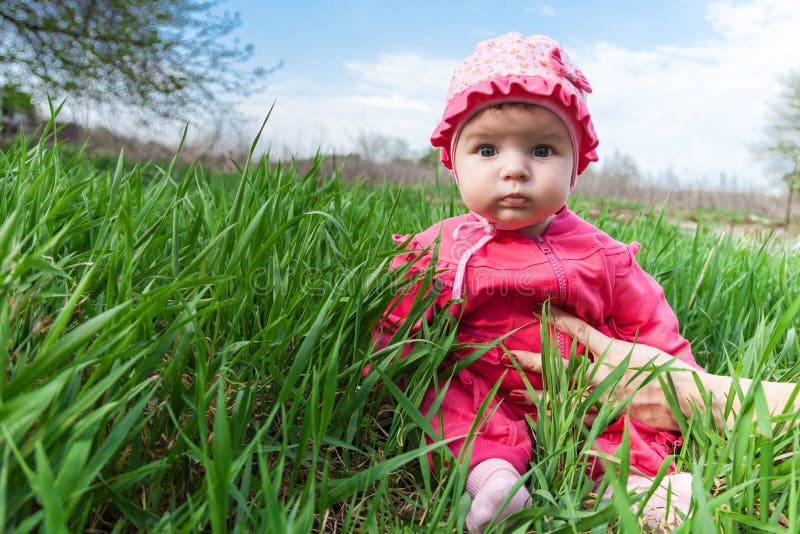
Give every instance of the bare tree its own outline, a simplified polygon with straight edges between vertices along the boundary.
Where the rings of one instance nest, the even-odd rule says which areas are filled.
[[[791,212],[794,193],[800,190],[800,73],[791,73],[785,80],[785,89],[773,107],[771,112],[770,123],[766,129],[766,141],[755,146],[755,150],[758,155],[768,157],[771,164],[780,175],[782,182],[786,185],[787,193],[785,216],[785,224],[788,225],[791,219]]]
[[[388,135],[376,132],[366,133],[361,132],[357,137],[355,152],[363,158],[374,162],[383,163],[387,163],[405,161],[411,159],[411,150],[407,141],[400,137]]]

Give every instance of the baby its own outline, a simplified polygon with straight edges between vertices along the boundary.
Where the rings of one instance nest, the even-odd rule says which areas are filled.
[[[565,204],[578,176],[596,156],[597,138],[585,100],[591,86],[556,41],[544,36],[525,37],[514,33],[478,43],[473,54],[460,64],[453,75],[443,117],[430,139],[441,151],[441,162],[452,171],[469,213],[442,221],[414,237],[395,236],[396,243],[408,243],[409,253],[395,259],[394,267],[413,260],[412,274],[427,269],[433,260],[433,243],[439,240],[436,268],[438,281],[445,287],[434,305],[459,317],[458,342],[487,344],[513,331],[502,343],[509,350],[541,351],[540,326],[531,319],[545,301],[575,315],[610,336],[650,344],[696,367],[689,344],[679,333],[677,319],[665,299],[663,290],[634,260],[639,244],[623,245],[571,212]],[[508,368],[504,350],[497,345],[454,377],[438,410],[432,411],[438,391],[428,390],[421,408],[444,438],[463,436],[447,444],[457,456],[491,388],[501,379],[501,386],[471,443],[467,489],[472,498],[466,526],[478,532],[493,518],[501,518],[530,504],[531,497],[525,486],[510,494],[532,459],[532,437],[525,417],[532,409],[512,390],[525,388],[522,376]],[[631,469],[628,490],[650,489],[653,478],[681,436],[628,419]],[[665,518],[666,486],[671,485],[671,506],[687,513],[691,494],[690,476],[674,474],[667,476],[647,505],[645,517],[651,523],[677,522],[674,512]],[[379,330],[386,342],[408,314],[415,295],[407,293],[394,300]],[[626,417],[622,417],[606,429],[593,448],[612,455],[622,440]],[[558,343],[562,356],[568,358],[572,340],[559,332]],[[541,375],[527,372],[527,378],[535,388],[542,388]],[[602,468],[595,465],[593,476],[602,475]],[[468,350],[452,357],[468,357]]]

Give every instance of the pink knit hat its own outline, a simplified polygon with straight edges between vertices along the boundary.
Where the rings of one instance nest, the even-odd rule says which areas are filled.
[[[572,141],[573,156],[572,186],[576,176],[585,170],[589,163],[598,159],[595,151],[598,141],[585,100],[591,88],[586,78],[571,61],[558,42],[548,37],[539,35],[526,38],[518,33],[510,33],[498,38],[479,42],[474,52],[457,67],[451,79],[446,106],[442,119],[431,137],[432,146],[441,147],[441,161],[444,166],[453,171],[454,152],[460,131],[467,120],[483,109],[501,102],[520,102],[540,105],[555,113],[566,125]]]

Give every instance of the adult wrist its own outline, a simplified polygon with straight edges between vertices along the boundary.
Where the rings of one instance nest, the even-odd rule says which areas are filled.
[[[702,407],[706,404],[703,395],[698,387],[698,383],[702,384],[706,389],[709,385],[707,379],[710,375],[694,369],[686,369],[670,373],[670,376],[676,392],[682,414],[686,417],[690,417],[694,414],[693,407],[694,405]],[[715,398],[716,394],[711,396]]]

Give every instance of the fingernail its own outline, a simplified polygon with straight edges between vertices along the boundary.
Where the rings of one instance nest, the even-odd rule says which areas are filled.
[[[500,363],[508,367],[514,367],[514,363],[513,362],[508,356],[508,355],[503,354],[500,358]]]
[[[523,401],[525,397],[522,393],[515,391],[513,391],[508,394],[507,393],[507,398],[515,402],[519,402]]]

